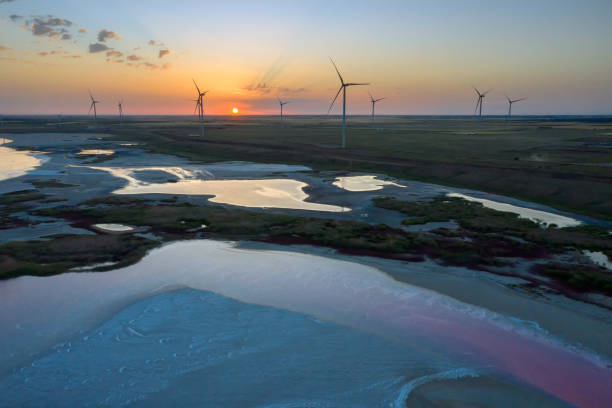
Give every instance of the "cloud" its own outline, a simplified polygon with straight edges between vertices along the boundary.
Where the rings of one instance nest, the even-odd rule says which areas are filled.
[[[51,16],[46,17],[35,17],[31,24],[31,30],[34,36],[39,36],[56,37],[62,34],[67,34],[65,27],[70,27],[73,23],[69,20]]]
[[[148,45],[152,46],[156,45],[156,41],[154,40],[150,40],[148,43]]]
[[[98,43],[94,43],[89,45],[89,52],[92,53],[97,53],[112,50],[107,45]]]
[[[9,46],[0,45],[0,52],[9,51],[13,51],[13,48]]]
[[[163,58],[163,57],[168,55],[172,52],[168,49],[162,49],[161,51],[160,49],[158,56],[159,58]]]
[[[109,57],[118,58],[123,57],[124,54],[122,52],[114,50],[112,50],[107,52],[106,51],[106,56]]]
[[[0,0],[0,4],[5,3],[13,2],[15,0]]]
[[[122,59],[118,59],[108,58],[107,57],[106,62],[115,63],[122,63],[125,61]]]
[[[78,33],[87,33],[87,30],[84,28],[79,28]]]
[[[268,69],[259,79],[255,79],[248,85],[244,89],[251,92],[256,92],[260,94],[267,94],[278,87],[273,86],[274,81],[284,70],[289,63],[280,56]]]
[[[61,57],[63,58],[78,59],[82,58],[82,56],[80,55],[66,55]]]
[[[67,51],[63,50],[53,50],[49,52],[45,51],[39,52],[36,54],[39,56],[45,57],[46,56],[58,55],[67,54]]]
[[[130,55],[126,58],[130,61],[138,61],[142,59],[142,58],[136,55],[132,54],[133,55]]]
[[[73,37],[69,34],[66,34],[66,33],[62,35],[61,39],[64,40],[69,40]]]
[[[13,14],[9,16],[9,17],[12,22],[16,22],[23,19],[23,16],[14,14]]]
[[[99,32],[97,36],[99,42],[104,42],[108,39],[112,39],[121,40],[122,38],[120,35],[113,31],[112,31],[104,29],[100,31]]]

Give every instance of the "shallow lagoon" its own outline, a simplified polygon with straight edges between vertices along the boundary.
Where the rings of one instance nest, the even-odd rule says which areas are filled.
[[[278,208],[335,212],[343,212],[349,209],[334,205],[309,202],[305,201],[309,196],[303,190],[308,184],[297,180],[287,178],[275,179],[202,179],[197,177],[207,176],[212,177],[212,173],[205,170],[195,172],[182,168],[168,167],[121,168],[105,167],[88,167],[95,170],[106,171],[116,177],[121,178],[127,181],[127,185],[113,192],[120,195],[143,194],[194,195],[208,195],[215,196],[208,201],[248,207],[265,208]],[[142,180],[144,173],[162,171],[179,179],[168,182],[153,183]],[[135,173],[139,173],[139,178],[134,177]]]
[[[337,177],[335,181],[331,184],[348,191],[354,192],[375,191],[380,190],[387,186],[406,187],[404,186],[390,181],[378,179],[377,176],[371,175],[364,175],[361,176]]]
[[[36,155],[30,151],[17,150],[4,145],[0,145],[0,181],[21,176],[35,169],[43,163],[44,159]],[[9,143],[12,141],[5,138],[5,143]]]
[[[93,404],[115,405],[131,401],[143,401],[143,405],[177,402],[173,396],[190,406],[188,389],[213,403],[230,398],[228,406],[361,406],[400,406],[420,377],[446,373],[459,377],[484,376],[512,379],[587,408],[609,405],[612,376],[606,361],[596,355],[567,346],[530,325],[397,281],[371,267],[305,254],[240,249],[224,242],[202,240],[175,243],[153,251],[138,264],[106,273],[65,274],[47,278],[24,277],[0,283],[0,306],[5,313],[0,321],[1,347],[13,353],[1,356],[0,366],[8,368],[0,382],[1,394],[18,404],[42,402],[44,390],[55,389],[59,401],[74,402],[84,395],[93,395]],[[227,383],[240,384],[246,392],[238,392]],[[270,389],[280,390],[271,397]]]
[[[499,202],[487,199],[479,198],[459,193],[448,193],[447,196],[450,197],[461,198],[469,201],[481,203],[485,207],[504,212],[508,212],[518,214],[520,218],[528,219],[544,226],[555,225],[560,228],[580,225],[581,221],[565,216],[544,211],[524,207],[516,206],[511,204]]]

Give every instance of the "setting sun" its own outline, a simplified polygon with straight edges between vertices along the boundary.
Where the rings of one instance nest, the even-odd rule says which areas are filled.
[[[233,107],[232,112],[234,114],[238,114],[239,112],[238,108],[237,107]]]

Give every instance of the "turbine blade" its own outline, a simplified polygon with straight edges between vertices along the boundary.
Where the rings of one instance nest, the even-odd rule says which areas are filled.
[[[344,85],[340,87],[337,93],[332,101],[328,110],[328,114],[329,114],[332,108],[335,101],[344,87]]]
[[[480,92],[476,87],[472,86],[472,87],[479,97],[480,97],[481,93]]]
[[[488,90],[482,94],[483,98],[485,96],[493,90],[491,89]]]
[[[519,102],[527,99],[526,97],[524,98],[517,99],[512,101],[513,103],[515,102]]]
[[[346,83],[345,86],[355,86],[370,85],[370,83]]]
[[[198,94],[199,94],[201,93],[197,84],[193,78],[192,79],[192,80],[197,90]]]
[[[368,94],[372,102],[374,102],[374,99],[370,92],[368,90]]]
[[[344,84],[344,82],[342,77],[336,65],[331,57],[330,56],[330,61],[331,61],[337,73],[342,84],[343,86]]]
[[[377,99],[373,102],[376,102],[386,99],[386,97],[381,98]]]

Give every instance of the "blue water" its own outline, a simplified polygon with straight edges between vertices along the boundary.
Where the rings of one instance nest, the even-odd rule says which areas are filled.
[[[452,361],[420,345],[415,349],[335,324],[323,322],[302,314],[240,302],[211,292],[186,289],[156,296],[129,306],[95,329],[56,347],[47,355],[0,381],[0,401],[3,406],[42,406],[52,401],[52,406],[117,406],[138,402],[145,406],[221,406],[225,407],[270,406],[358,407],[393,406],[403,386],[411,380],[434,372],[458,368]]]

